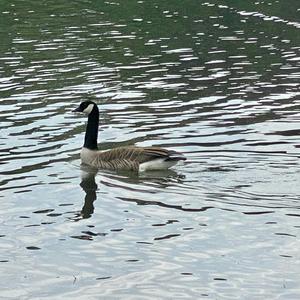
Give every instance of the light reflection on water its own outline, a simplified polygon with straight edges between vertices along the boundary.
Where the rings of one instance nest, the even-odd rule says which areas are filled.
[[[280,9],[285,1],[223,4],[219,1],[204,2],[192,1],[183,5],[178,1],[151,2],[135,1],[131,3],[80,1],[70,3],[62,0],[34,3],[15,0],[0,4],[2,21],[0,55],[0,157],[1,177],[0,186],[1,214],[0,229],[1,297],[6,299],[73,298],[99,299],[99,291],[104,299],[177,299],[299,299],[299,203],[299,25],[295,10]],[[100,149],[124,145],[158,145],[184,152],[188,161],[172,170],[138,175],[121,172],[95,171],[80,165],[79,154],[86,122],[84,117],[72,115],[71,110],[82,100],[89,98],[100,105]],[[290,7],[296,8],[298,3],[293,1]]]

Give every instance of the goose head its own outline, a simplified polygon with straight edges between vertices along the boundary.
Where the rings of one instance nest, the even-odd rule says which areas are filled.
[[[96,106],[96,105],[93,101],[87,100],[89,101],[85,101],[81,102],[79,106],[74,110],[72,111],[75,112],[79,112],[84,113],[88,115],[91,113]]]

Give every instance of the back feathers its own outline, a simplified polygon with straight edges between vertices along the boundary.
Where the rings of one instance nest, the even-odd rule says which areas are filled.
[[[163,166],[160,168],[167,168],[175,164],[177,161],[186,159],[183,155],[173,150],[169,150],[157,147],[136,147],[132,146],[126,147],[120,147],[105,151],[92,151],[87,149],[83,150],[82,154],[82,158],[83,162],[98,168],[109,169],[114,170],[119,169],[136,171],[141,170],[141,166],[144,164],[149,169],[156,169],[160,167],[156,167],[150,163],[153,162],[161,164]],[[95,152],[87,154],[90,160],[86,161],[84,151]]]

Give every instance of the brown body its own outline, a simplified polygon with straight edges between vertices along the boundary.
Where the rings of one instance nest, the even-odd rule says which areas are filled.
[[[86,148],[82,148],[81,157],[82,162],[97,168],[115,170],[123,170],[140,171],[153,170],[166,169],[176,164],[180,160],[185,160],[185,157],[178,152],[157,147],[138,147],[130,146],[128,147],[120,147],[105,151],[91,150]]]

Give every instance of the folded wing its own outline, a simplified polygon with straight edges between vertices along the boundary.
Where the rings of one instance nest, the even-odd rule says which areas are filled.
[[[97,163],[100,168],[112,169],[116,169],[139,170],[140,165],[148,162],[160,160],[163,161],[171,161],[175,162],[186,159],[183,155],[173,150],[169,150],[158,147],[119,147],[111,150],[105,151],[100,153],[97,159],[98,163]]]

